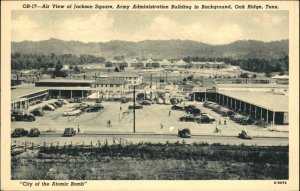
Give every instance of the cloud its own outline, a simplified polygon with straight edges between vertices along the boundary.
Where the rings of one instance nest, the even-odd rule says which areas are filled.
[[[99,12],[99,13],[91,15],[88,17],[80,17],[80,16],[67,19],[60,23],[57,28],[59,29],[59,30],[56,36],[58,38],[68,40],[77,40],[86,42],[91,41],[103,41],[110,37],[110,32],[111,28],[113,25],[113,19],[108,17],[107,12]]]
[[[25,15],[21,15],[14,20],[12,20],[11,33],[12,31],[12,40],[15,41],[20,41],[29,39],[34,40],[40,40],[42,39],[44,34],[40,29],[38,24]]]
[[[273,24],[278,25],[282,24],[283,20],[284,19],[280,17],[275,15],[272,15],[268,13],[264,13],[264,14],[257,16],[252,19],[253,22],[257,24]]]
[[[134,40],[140,40],[153,39],[151,40],[160,39],[190,39],[213,44],[220,44],[229,43],[235,40],[237,40],[243,36],[243,29],[239,26],[235,24],[227,23],[219,24],[215,24],[209,21],[199,21],[191,23],[185,23],[179,22],[163,15],[160,15],[154,18],[153,18],[149,25],[145,27],[144,31],[135,33],[132,37],[137,38]]]

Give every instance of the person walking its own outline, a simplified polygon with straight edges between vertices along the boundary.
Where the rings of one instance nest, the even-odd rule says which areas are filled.
[[[162,130],[164,127],[163,123],[161,121],[160,126]]]
[[[109,119],[107,122],[107,127],[111,127],[111,121]]]
[[[221,125],[221,119],[219,119],[219,125]]]
[[[169,112],[169,118],[171,115],[171,109]]]
[[[227,124],[226,117],[224,120],[224,125],[226,125]]]

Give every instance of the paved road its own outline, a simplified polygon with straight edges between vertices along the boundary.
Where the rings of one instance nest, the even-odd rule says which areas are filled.
[[[103,144],[107,140],[108,144],[112,144],[114,139],[118,144],[121,137],[123,143],[127,141],[134,143],[144,142],[161,143],[166,143],[166,141],[173,142],[177,141],[182,142],[183,140],[187,143],[201,142],[210,143],[210,144],[215,143],[237,145],[243,144],[248,145],[267,146],[271,146],[288,145],[290,139],[286,138],[274,137],[270,138],[262,137],[255,137],[251,140],[244,140],[237,137],[231,136],[223,136],[219,135],[213,136],[208,135],[194,136],[191,138],[184,139],[177,136],[178,135],[164,134],[114,134],[79,134],[72,137],[63,137],[58,134],[46,134],[39,137],[27,137],[13,138],[11,139],[12,145],[21,145],[26,143],[30,146],[33,142],[34,145],[44,145],[45,142],[48,145],[52,143],[54,145],[75,144],[91,144],[96,145],[100,143]]]

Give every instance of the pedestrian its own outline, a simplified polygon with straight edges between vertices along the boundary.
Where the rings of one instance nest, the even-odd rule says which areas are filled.
[[[107,127],[111,127],[111,121],[109,119],[107,122]]]
[[[79,123],[78,126],[78,133],[80,133]]]
[[[226,121],[226,117],[224,120],[224,124],[225,126],[227,122]]]
[[[171,109],[169,112],[169,118],[171,115]]]
[[[164,127],[163,123],[161,121],[160,126],[162,130]]]
[[[221,119],[219,119],[219,125],[221,125]]]
[[[120,111],[122,111],[122,107],[120,107]]]

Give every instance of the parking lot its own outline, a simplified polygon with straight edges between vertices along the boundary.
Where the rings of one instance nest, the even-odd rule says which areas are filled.
[[[180,128],[190,128],[192,135],[205,135],[228,136],[237,136],[240,131],[244,130],[252,136],[261,137],[288,137],[288,132],[272,132],[265,128],[254,125],[241,125],[232,121],[228,118],[221,117],[221,115],[212,111],[211,109],[203,107],[201,102],[186,102],[182,105],[194,105],[201,110],[201,112],[207,113],[215,118],[217,120],[211,124],[199,124],[195,122],[183,122],[179,121],[180,117],[187,115],[184,111],[170,110],[171,105],[167,105],[153,104],[149,106],[143,106],[143,109],[136,109],[136,133],[172,134],[177,134],[177,130]],[[79,126],[81,133],[86,134],[117,133],[133,133],[133,114],[132,110],[128,110],[128,106],[133,104],[132,102],[124,104],[119,102],[103,102],[104,109],[100,110],[99,112],[83,113],[77,116],[64,116],[63,112],[68,109],[72,108],[76,103],[69,103],[53,111],[45,111],[44,116],[36,117],[36,121],[32,122],[21,122],[23,121],[12,122],[12,131],[16,128],[24,128],[28,130],[35,127],[39,129],[43,135],[43,133],[47,133],[62,134],[65,128],[72,127],[77,130],[79,124]],[[222,131],[219,133],[213,133],[216,127]],[[107,121],[111,120],[111,127],[108,127]],[[224,125],[224,120],[226,120],[226,125]],[[219,123],[221,120],[221,126]]]

